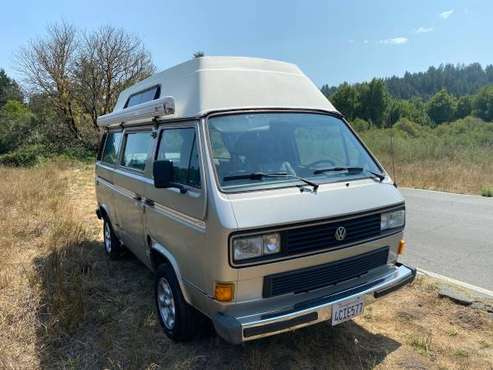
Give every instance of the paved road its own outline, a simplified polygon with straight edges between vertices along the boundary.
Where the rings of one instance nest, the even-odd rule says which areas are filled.
[[[405,237],[408,247],[401,261],[417,267],[493,291],[493,198],[409,189],[400,189],[406,199],[407,219]]]

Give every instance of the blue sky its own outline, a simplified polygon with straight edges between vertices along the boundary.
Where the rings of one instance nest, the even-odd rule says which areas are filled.
[[[208,55],[236,55],[272,58],[296,63],[320,86],[325,83],[332,85],[345,81],[356,82],[372,78],[425,70],[428,66],[443,63],[464,63],[479,62],[484,65],[493,63],[493,28],[491,22],[493,15],[493,1],[463,0],[406,1],[386,0],[350,0],[344,1],[314,0],[226,1],[159,0],[117,1],[113,0],[57,1],[16,0],[3,2],[0,17],[0,67],[16,78],[20,78],[15,69],[15,52],[29,41],[43,35],[47,24],[62,20],[72,23],[84,30],[90,30],[104,24],[121,27],[139,36],[151,52],[156,66],[160,70],[189,59],[194,51],[203,50]]]

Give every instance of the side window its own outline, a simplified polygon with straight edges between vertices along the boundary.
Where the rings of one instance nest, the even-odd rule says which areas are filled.
[[[121,142],[122,134],[121,132],[116,132],[112,133],[107,133],[104,148],[101,157],[101,161],[111,164],[115,164],[117,160]]]
[[[174,182],[198,188],[201,187],[200,173],[199,156],[197,146],[197,142],[196,133],[194,128],[177,128],[175,129],[166,129],[162,131],[158,150],[156,160],[169,160],[173,162],[174,172]]]
[[[152,137],[150,131],[144,132],[126,133],[125,147],[121,165],[126,167],[140,171],[144,171],[145,165],[148,155],[149,147],[152,141]]]
[[[100,140],[98,147],[96,160],[99,161],[102,159],[103,152],[104,148],[104,144],[105,144],[108,133],[106,132],[104,132]]]
[[[126,108],[139,104],[153,100],[159,98],[160,94],[160,88],[159,86],[155,86],[130,96],[127,101],[124,108]]]

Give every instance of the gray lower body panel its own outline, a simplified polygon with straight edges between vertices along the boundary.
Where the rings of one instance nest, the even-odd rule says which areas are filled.
[[[370,303],[375,300],[397,290],[413,281],[416,274],[416,269],[401,264],[397,264],[387,272],[364,283],[355,282],[352,286],[334,294],[324,295],[304,301],[298,302],[288,309],[284,307],[280,310],[261,314],[252,313],[234,317],[225,313],[218,313],[213,316],[213,322],[217,333],[227,341],[235,344],[276,334],[314,324],[319,322],[331,320],[333,305],[342,301],[360,296],[364,297],[365,303]]]

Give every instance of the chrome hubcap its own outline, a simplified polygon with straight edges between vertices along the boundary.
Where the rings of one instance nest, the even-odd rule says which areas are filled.
[[[111,253],[111,231],[108,223],[105,223],[104,226],[104,246],[107,253]]]
[[[175,307],[173,295],[171,288],[166,278],[163,277],[159,279],[157,290],[157,297],[158,303],[159,313],[164,324],[167,329],[172,330],[175,325]]]

